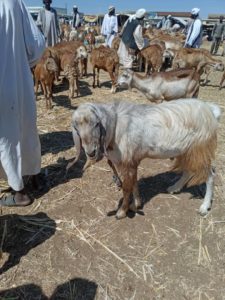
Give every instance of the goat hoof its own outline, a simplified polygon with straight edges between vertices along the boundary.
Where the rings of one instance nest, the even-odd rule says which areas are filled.
[[[202,204],[199,209],[199,214],[202,216],[206,216],[207,215],[210,208],[206,206],[203,204]]]
[[[175,189],[173,188],[175,187],[171,186],[167,189],[167,193],[168,193],[172,195],[179,192],[179,191]]]
[[[132,202],[129,206],[129,210],[133,212],[137,212],[137,208],[138,209],[136,205]]]
[[[170,194],[174,194],[179,192],[179,189],[176,189],[174,186],[170,186],[167,190],[168,193]]]
[[[116,93],[116,90],[113,86],[111,89],[111,93],[114,94]]]
[[[113,175],[113,181],[116,185],[118,188],[122,188],[122,183],[119,177],[115,175]]]
[[[126,213],[123,209],[119,209],[117,213],[116,214],[116,218],[117,220],[122,219],[126,217]]]

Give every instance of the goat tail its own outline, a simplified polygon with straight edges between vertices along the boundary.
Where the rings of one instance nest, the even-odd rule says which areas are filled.
[[[221,110],[219,106],[214,104],[208,103],[209,107],[217,121],[221,120],[220,119],[221,114]]]
[[[210,174],[212,166],[212,163],[215,158],[215,153],[217,145],[217,137],[216,132],[204,143],[192,145],[185,153],[175,158],[175,162],[173,170],[177,172],[182,172],[187,171],[190,176],[187,185],[188,186],[198,185],[206,182],[206,181]]]

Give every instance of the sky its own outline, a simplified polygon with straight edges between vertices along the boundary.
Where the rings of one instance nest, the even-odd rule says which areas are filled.
[[[225,0],[161,0],[148,1],[144,0],[53,0],[52,7],[67,7],[69,14],[72,10],[72,6],[77,5],[80,12],[87,14],[94,14],[103,13],[107,12],[108,6],[113,5],[116,7],[117,12],[131,11],[136,10],[140,8],[144,8],[148,11],[185,11],[189,12],[192,8],[196,7],[200,8],[200,17],[207,18],[209,13],[221,13],[225,14]],[[42,0],[23,0],[27,6],[42,6]]]

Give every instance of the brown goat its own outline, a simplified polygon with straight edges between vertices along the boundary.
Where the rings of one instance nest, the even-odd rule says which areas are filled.
[[[40,81],[41,85],[45,98],[46,102],[46,106],[47,110],[52,108],[52,90],[54,79],[56,78],[56,74],[58,74],[58,67],[54,59],[50,50],[49,50],[47,51],[46,51],[41,59],[36,66],[34,70],[35,86],[35,93],[37,98],[38,86]]]
[[[151,45],[145,48],[140,51],[141,56],[145,59],[145,75],[147,75],[149,70],[150,68],[152,72],[156,72],[160,71],[163,63],[163,53],[162,49],[159,45],[155,44],[153,45]]]
[[[99,76],[100,69],[101,69],[109,73],[110,77],[112,81],[112,87],[111,92],[115,94],[116,88],[116,84],[118,76],[119,68],[119,58],[116,51],[113,49],[108,48],[104,46],[100,46],[99,48],[95,49],[93,49],[91,56],[91,63],[93,67],[93,88],[95,88],[95,70],[97,67],[97,86],[100,87]]]
[[[78,98],[79,92],[79,80],[78,82],[79,77],[79,73],[78,60],[75,54],[67,51],[66,50],[62,56],[61,55],[60,66],[63,71],[64,71],[64,75],[65,75],[69,82],[69,97],[70,99],[74,97],[75,85],[76,85],[77,96]]]
[[[91,32],[87,33],[85,37],[85,41],[87,42],[88,46],[88,51],[90,52],[94,49],[95,45],[95,36],[94,32]]]
[[[204,49],[188,48],[183,48],[176,52],[173,62],[173,69],[182,68],[195,68],[197,69],[199,64],[205,63],[209,63],[216,66],[220,69],[222,70],[224,66],[220,59],[216,59],[210,54],[208,50]]]
[[[221,60],[215,58],[210,54],[208,50],[204,49],[183,48],[178,51],[177,51],[173,60],[172,68],[174,69],[181,68],[193,68],[197,69],[201,76],[202,75],[204,71],[206,73],[206,77],[204,81],[204,83],[206,83],[211,70],[210,66],[211,66],[215,69],[213,70],[223,71],[224,69],[224,65]]]
[[[80,41],[72,41],[68,42],[63,42],[56,44],[53,48],[58,54],[60,58],[66,50],[67,51],[75,53],[78,48],[80,47],[83,49],[83,53],[86,52],[86,55],[80,55],[79,62],[80,60],[80,69],[81,77],[83,76],[87,76],[87,63],[88,61],[87,50],[83,43]]]
[[[111,48],[117,51],[118,51],[121,39],[119,36],[118,36],[114,37],[114,38],[112,42]]]

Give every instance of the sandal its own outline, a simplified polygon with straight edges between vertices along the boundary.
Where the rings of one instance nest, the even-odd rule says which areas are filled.
[[[19,203],[16,202],[15,198],[15,194],[11,194],[7,195],[4,195],[4,196],[0,198],[0,206],[12,207],[21,206],[26,206],[32,203],[30,202],[32,201],[27,202]]]

